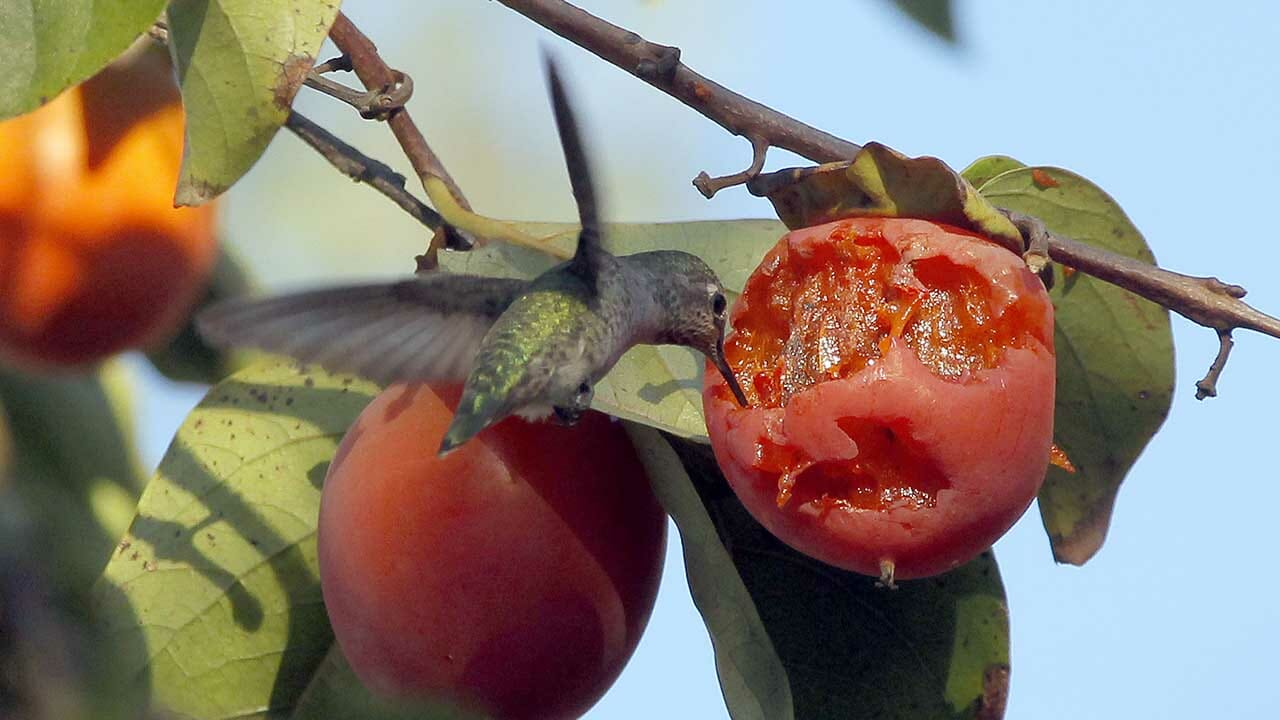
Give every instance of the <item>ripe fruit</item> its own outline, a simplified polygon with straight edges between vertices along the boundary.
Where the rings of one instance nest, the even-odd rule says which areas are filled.
[[[183,113],[165,52],[147,49],[134,54],[30,114],[0,124],[0,354],[10,361],[37,368],[78,366],[93,363],[119,351],[163,340],[175,329],[201,291],[215,260],[214,207],[174,209],[172,202],[183,146]]]
[[[726,354],[752,404],[740,409],[717,374],[707,371],[704,399],[709,432],[719,464],[747,509],[782,541],[824,562],[866,574],[906,579],[937,574],[973,558],[1007,530],[1029,505],[1044,477],[1052,435],[1055,371],[1052,306],[1043,286],[1017,256],[966,231],[921,220],[863,218],[797,230],[783,237],[752,275],[732,314],[734,330],[726,340]]]
[[[479,707],[497,718],[570,718],[580,715],[608,689],[633,651],[653,607],[664,556],[666,520],[623,428],[594,411],[573,428],[507,419],[442,458],[435,455],[460,394],[459,388],[435,391],[425,385],[393,385],[372,401],[344,438],[324,482],[318,531],[319,563],[324,599],[336,636],[351,666],[369,688],[397,695],[424,693]]]

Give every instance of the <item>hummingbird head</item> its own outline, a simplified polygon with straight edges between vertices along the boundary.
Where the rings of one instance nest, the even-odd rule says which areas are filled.
[[[652,275],[654,296],[662,312],[663,325],[659,330],[658,342],[683,345],[701,352],[718,368],[738,402],[744,407],[749,404],[724,354],[724,334],[728,311],[728,299],[719,278],[703,260],[695,255],[679,251],[655,251],[641,254]]]

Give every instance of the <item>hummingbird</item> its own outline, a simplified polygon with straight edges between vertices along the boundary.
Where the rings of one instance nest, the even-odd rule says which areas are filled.
[[[334,371],[352,372],[383,384],[402,381],[465,381],[459,405],[439,449],[442,455],[508,415],[574,424],[591,405],[594,386],[631,346],[638,344],[672,344],[690,347],[711,359],[742,406],[748,403],[725,357],[723,341],[727,306],[726,292],[716,274],[696,255],[679,251],[653,251],[617,257],[603,248],[595,192],[582,139],[556,65],[550,57],[544,58],[553,111],[581,224],[574,256],[529,281],[435,272],[400,281],[324,288],[263,299],[238,299],[217,304],[198,316],[202,335],[217,345],[251,347],[315,363]]]

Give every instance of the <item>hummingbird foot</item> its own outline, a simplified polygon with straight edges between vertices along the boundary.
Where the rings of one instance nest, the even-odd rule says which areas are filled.
[[[567,426],[571,426],[575,424],[580,420],[584,410],[575,408],[571,408],[558,406],[554,406],[552,417],[557,424]]]
[[[553,417],[560,425],[573,425],[577,423],[583,414],[590,408],[594,394],[592,385],[587,382],[580,383],[570,401],[567,405],[557,405],[553,407]]]

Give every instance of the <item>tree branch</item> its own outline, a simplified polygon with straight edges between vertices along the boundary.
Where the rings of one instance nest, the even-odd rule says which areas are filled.
[[[450,229],[468,234],[471,238],[496,239],[546,252],[556,252],[549,244],[550,239],[530,236],[513,223],[488,218],[475,213],[455,182],[445,169],[404,107],[392,107],[385,115],[385,119],[418,176],[429,198]],[[328,36],[344,55],[366,89],[373,93],[389,94],[399,83],[411,82],[407,76],[390,68],[378,53],[376,46],[340,11]],[[437,237],[428,253],[430,257],[439,241]]]
[[[329,34],[330,38],[341,52],[347,57],[353,70],[367,90],[374,92],[384,91],[395,86],[398,79],[403,77],[384,62],[373,42],[358,29],[343,13],[339,12]],[[469,210],[470,206],[462,192],[431,148],[405,108],[398,108],[388,114],[386,121],[397,139],[415,171],[424,183],[430,178],[438,178],[446,185],[458,204]]]
[[[366,184],[380,192],[398,205],[420,223],[434,231],[443,226],[443,220],[435,211],[412,195],[405,188],[406,178],[385,164],[362,153],[296,111],[292,111],[284,125],[337,169],[352,180]]]
[[[792,151],[819,163],[851,159],[862,147],[801,122],[729,90],[699,74],[680,61],[680,49],[650,42],[633,32],[611,24],[561,0],[499,0],[505,5],[686,104],[733,134],[747,138],[753,146],[753,161],[747,171],[717,179],[695,180],[698,189],[709,197],[724,187],[744,183],[759,173],[763,163],[763,149],[772,146]]]
[[[860,150],[860,146],[807,125],[708,80],[680,62],[680,49],[651,43],[635,33],[602,20],[562,0],[498,0],[506,6],[672,96],[734,134],[749,138],[753,146],[753,162],[747,171],[716,180],[701,174],[694,184],[709,197],[721,188],[750,180],[759,174],[764,152],[770,146],[785,148],[818,163],[850,159]],[[1198,324],[1215,330],[1220,338],[1220,351],[1207,376],[1198,383],[1198,397],[1213,396],[1230,346],[1230,331],[1239,327],[1280,338],[1280,321],[1242,302],[1245,289],[1213,279],[1183,275],[1048,232],[1040,219],[1020,214],[1021,230],[1033,257],[1047,252],[1047,257],[1158,303]]]

